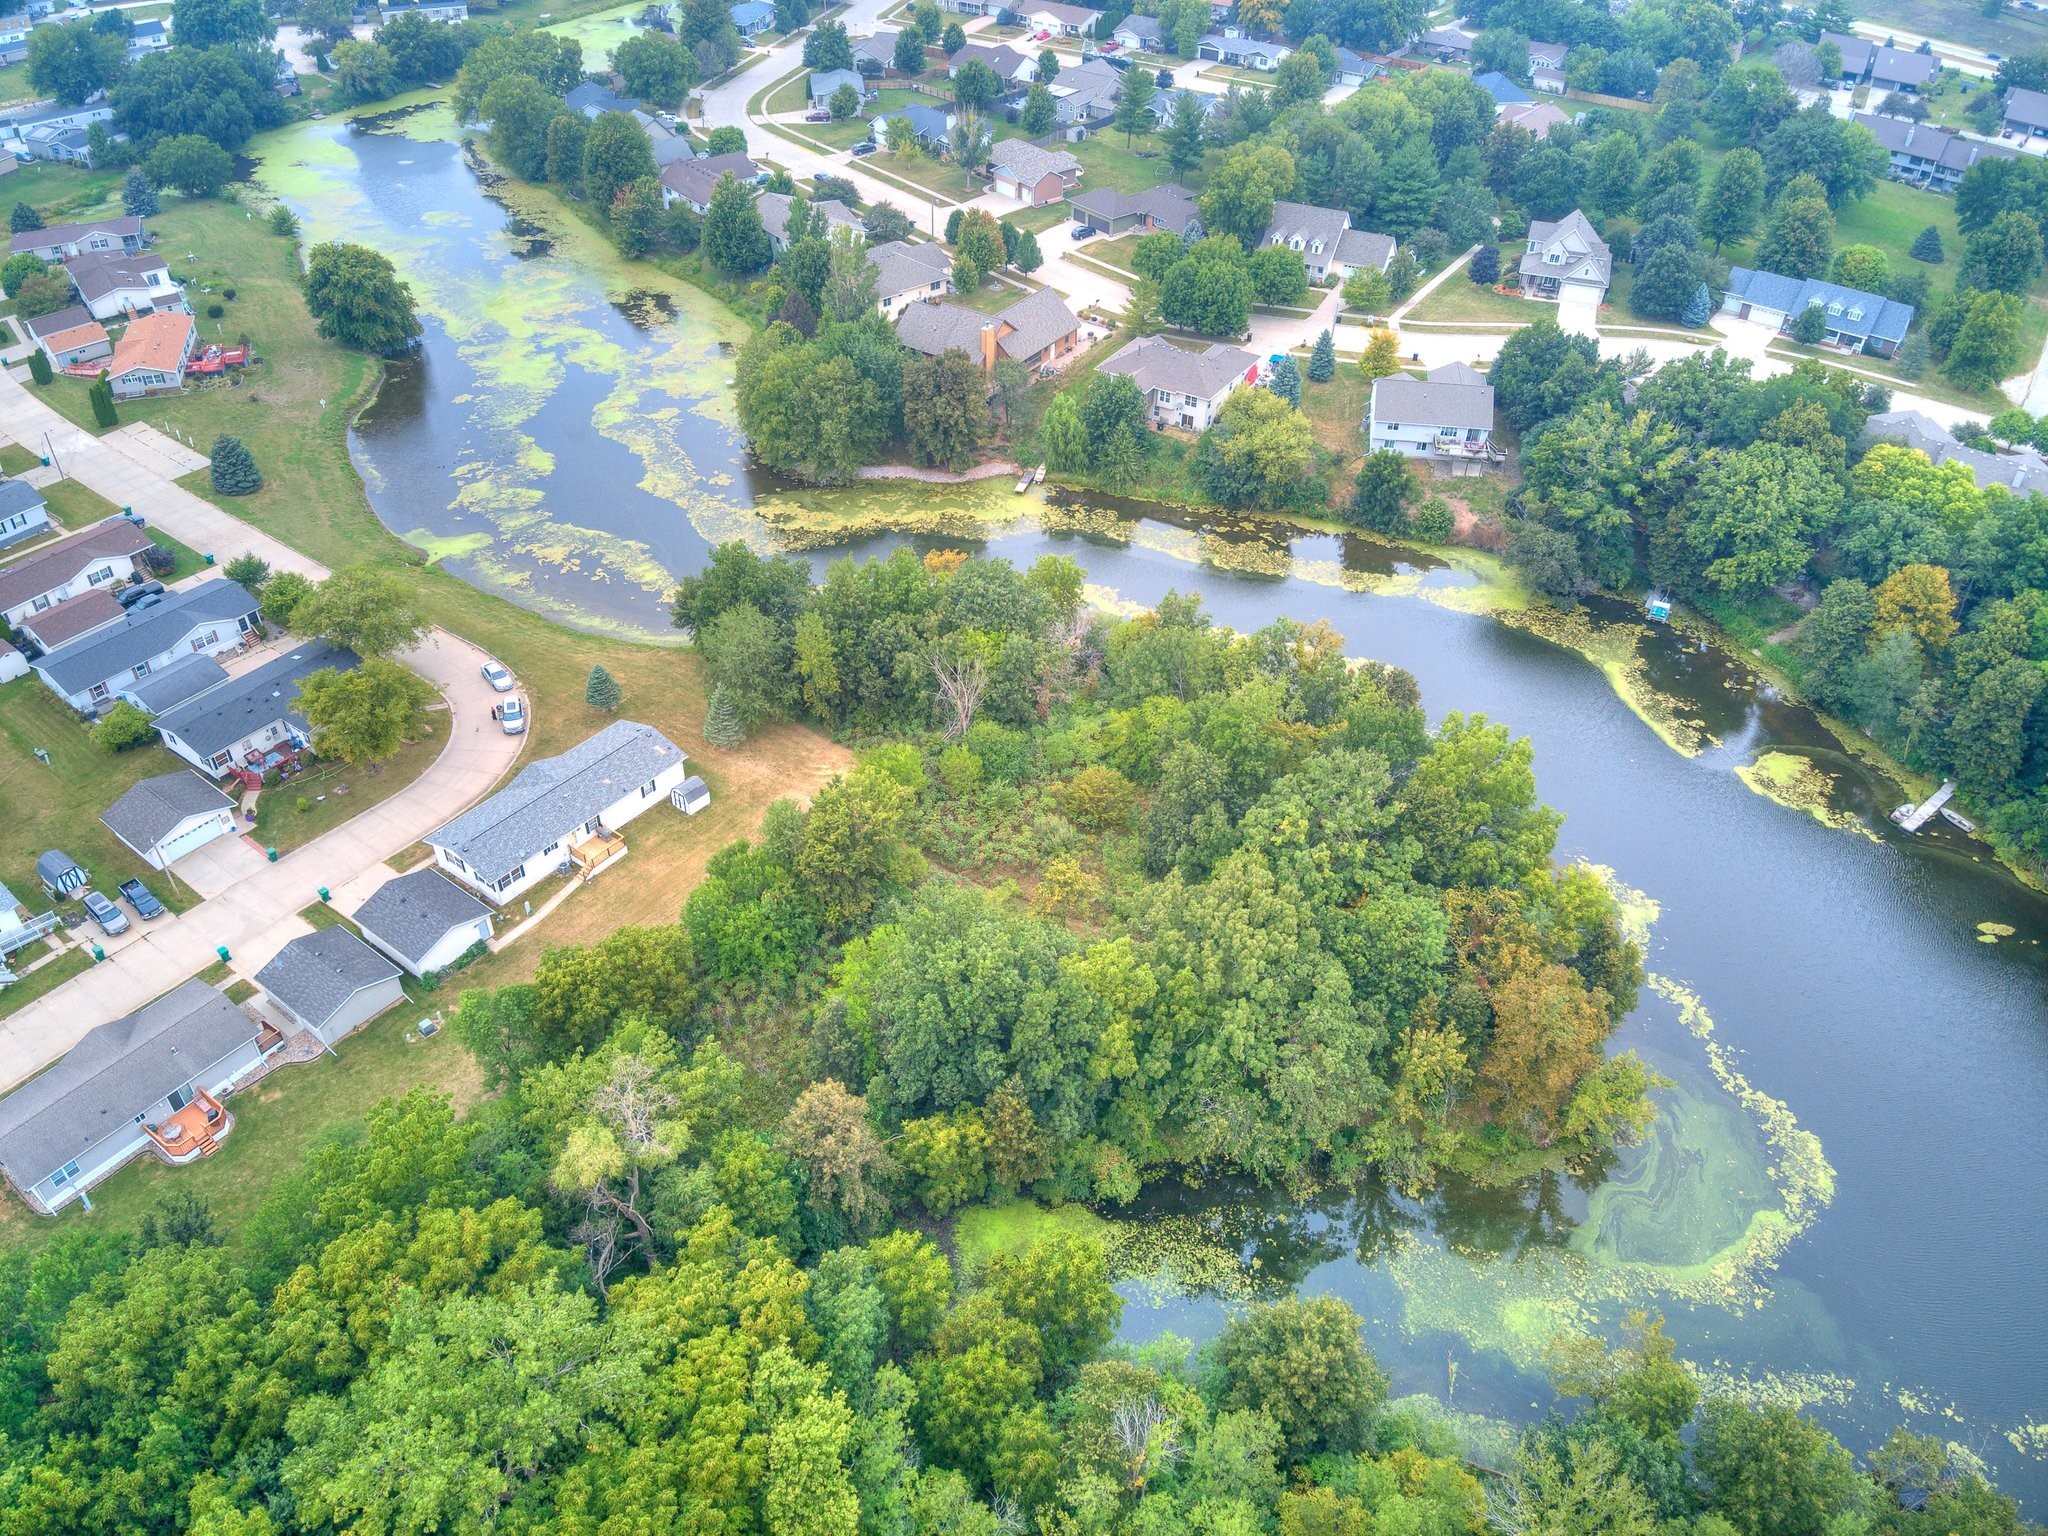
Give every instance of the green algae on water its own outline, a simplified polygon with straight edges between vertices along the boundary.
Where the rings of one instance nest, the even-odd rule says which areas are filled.
[[[1836,779],[1808,758],[1792,752],[1772,750],[1761,753],[1753,762],[1736,767],[1735,773],[1752,791],[1788,808],[1806,813],[1825,826],[1838,830],[1859,831],[1874,841],[1880,841],[1856,814],[1835,808]]]

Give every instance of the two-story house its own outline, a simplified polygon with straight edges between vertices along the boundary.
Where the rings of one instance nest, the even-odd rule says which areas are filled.
[[[1984,159],[2014,159],[2018,152],[2009,146],[1966,137],[1948,128],[1887,115],[1855,113],[1852,121],[1870,130],[1887,153],[1890,178],[1940,193],[1954,193],[1970,166]]]
[[[112,589],[132,579],[140,569],[139,558],[152,542],[140,526],[124,517],[112,517],[69,536],[0,571],[0,613],[10,625],[18,626],[24,619],[82,593],[101,588]]]
[[[217,655],[237,648],[259,626],[258,602],[238,584],[222,579],[164,595],[159,602],[135,605],[117,622],[101,627],[44,655],[31,665],[47,686],[80,713],[96,713],[109,706],[123,687],[188,654]]]
[[[166,262],[157,254],[117,255],[93,252],[74,257],[63,265],[87,311],[97,320],[112,320],[127,314],[145,314],[157,310],[187,311],[184,289],[172,276]]]
[[[1157,335],[1135,339],[1098,366],[1101,373],[1131,376],[1145,397],[1149,413],[1156,424],[1192,432],[1203,432],[1214,420],[1223,403],[1238,388],[1257,379],[1258,358],[1243,349],[1216,342],[1199,351],[1184,349]]]
[[[1612,279],[1612,253],[1580,210],[1575,209],[1560,221],[1530,221],[1527,247],[1518,266],[1525,296],[1557,302],[1569,296],[1590,301],[1596,306],[1604,300]]]
[[[1008,358],[1032,369],[1053,362],[1072,351],[1079,341],[1080,321],[1056,292],[1048,288],[1035,290],[993,315],[956,305],[930,303],[909,305],[897,322],[898,339],[906,348],[932,357],[956,350],[976,360],[991,381],[997,361]]]
[[[1351,228],[1349,212],[1284,201],[1275,202],[1272,217],[1259,244],[1284,246],[1301,253],[1310,280],[1343,282],[1352,272],[1368,266],[1384,272],[1393,260],[1396,246],[1393,238]]]
[[[877,304],[884,318],[893,321],[912,304],[936,300],[954,291],[951,274],[952,262],[945,250],[936,244],[889,241],[867,250],[866,261],[876,274]]]
[[[1364,428],[1370,451],[1390,450],[1429,461],[1454,473],[1477,473],[1502,456],[1490,443],[1494,419],[1494,390],[1482,375],[1463,363],[1451,363],[1431,371],[1423,380],[1403,372],[1375,380]]]

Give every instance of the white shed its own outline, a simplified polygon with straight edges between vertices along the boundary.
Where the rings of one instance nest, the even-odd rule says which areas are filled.
[[[711,794],[704,780],[699,776],[692,775],[685,779],[671,793],[671,804],[693,816],[711,804]]]

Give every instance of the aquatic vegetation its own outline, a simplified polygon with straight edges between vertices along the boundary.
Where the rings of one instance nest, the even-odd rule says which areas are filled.
[[[1753,762],[1736,767],[1736,776],[1758,794],[1788,808],[1807,813],[1822,824],[1838,830],[1859,831],[1874,841],[1880,841],[1856,814],[1833,807],[1836,785],[1834,778],[1809,759],[1794,753],[1773,750],[1760,754]]]
[[[1704,749],[1720,745],[1697,717],[1683,714],[1681,702],[1653,687],[1639,647],[1646,628],[1635,622],[1617,623],[1599,621],[1583,608],[1561,609],[1544,603],[1497,611],[1500,620],[1581,655],[1601,670],[1624,703],[1671,749],[1687,757],[1697,756]]]
[[[2012,925],[1998,922],[1987,921],[1976,924],[1979,943],[1994,944],[2003,939],[2013,937],[2018,930]]]

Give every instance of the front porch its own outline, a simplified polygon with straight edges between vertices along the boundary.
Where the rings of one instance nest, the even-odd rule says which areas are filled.
[[[160,1123],[145,1126],[159,1160],[175,1165],[213,1154],[232,1126],[232,1119],[221,1102],[203,1089],[198,1089],[191,1100]]]
[[[583,841],[572,845],[569,850],[570,860],[585,881],[592,879],[601,871],[625,856],[629,848],[621,833],[601,827]]]

